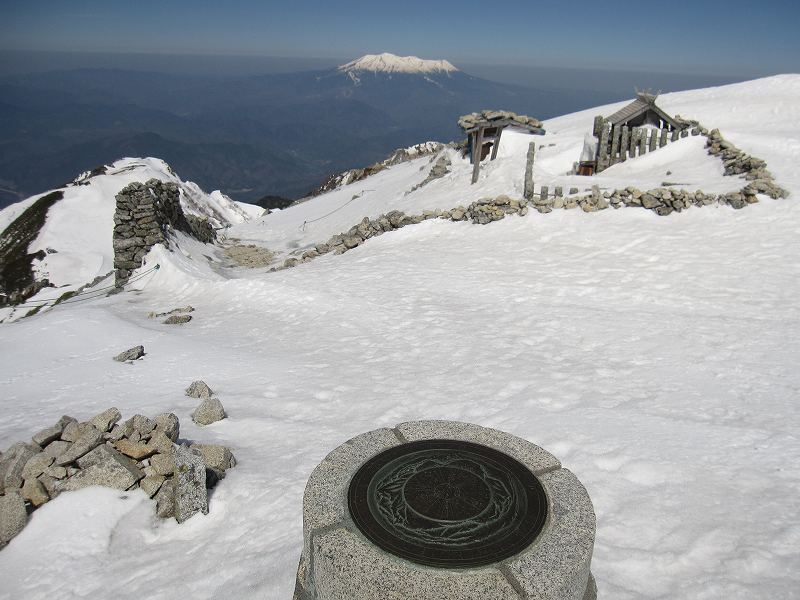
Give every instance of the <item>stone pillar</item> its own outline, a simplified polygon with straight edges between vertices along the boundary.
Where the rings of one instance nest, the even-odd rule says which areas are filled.
[[[673,129],[671,133],[671,141],[674,142],[678,140],[679,139],[680,131],[679,129]]]
[[[559,186],[556,186],[554,189],[554,195],[557,197],[563,197],[563,187]]]
[[[543,186],[541,187],[540,196],[540,200],[543,202],[547,200],[549,195],[549,190],[548,186]]]
[[[624,162],[627,160],[629,149],[629,130],[628,126],[623,126],[621,132],[620,151],[621,149],[619,158],[620,162]]]
[[[688,137],[689,133],[687,129],[682,129],[680,132],[680,137],[683,138],[684,138]]]
[[[616,164],[619,160],[619,156],[620,136],[621,134],[619,125],[614,125],[613,129],[611,147],[611,151],[610,164]]]
[[[535,159],[536,145],[536,141],[530,142],[527,154],[527,159],[524,180],[524,198],[528,200],[532,199],[534,191],[533,168]]]
[[[664,128],[660,130],[660,139],[659,146],[662,147],[666,146],[668,141],[668,129]]]
[[[653,128],[650,132],[649,147],[649,151],[652,152],[656,150],[658,146],[657,145],[658,142],[659,130]]]
[[[364,433],[335,448],[311,473],[303,498],[303,545],[293,600],[383,600],[388,597],[421,600],[507,600],[520,599],[596,600],[596,588],[590,569],[596,525],[592,502],[580,481],[549,452],[525,440],[504,432],[466,423],[446,421],[416,421]],[[436,469],[450,472],[451,487],[438,493],[453,493],[457,499],[469,497],[468,511],[462,502],[414,505],[436,481]],[[432,525],[424,534],[404,517],[412,509],[416,518]],[[437,523],[446,522],[449,531],[464,521],[457,545]],[[437,462],[435,467],[416,468],[430,456]],[[400,510],[372,510],[383,502]],[[523,489],[524,501],[506,490]],[[472,533],[476,520],[482,524],[479,536]],[[447,464],[458,461],[458,472]],[[474,514],[474,504],[484,508]],[[469,551],[461,549],[466,539]]]
[[[599,138],[604,121],[604,116],[597,116],[594,118],[593,129],[593,135],[599,139]]]
[[[604,121],[600,131],[597,159],[596,172],[599,173],[606,169],[609,165],[608,149],[609,141],[610,125]]]
[[[647,153],[648,130],[645,128],[640,128],[639,133],[639,156],[642,156]]]

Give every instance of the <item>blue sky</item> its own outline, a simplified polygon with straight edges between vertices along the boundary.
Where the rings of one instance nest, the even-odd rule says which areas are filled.
[[[353,58],[367,53],[390,52],[469,63],[618,68],[651,68],[657,70],[730,74],[759,74],[800,71],[800,3],[789,1],[712,0],[659,2],[583,1],[462,0],[458,2],[405,0],[392,2],[232,0],[142,0],[121,2],[117,0],[0,0],[0,49],[199,54],[234,54],[280,56]]]

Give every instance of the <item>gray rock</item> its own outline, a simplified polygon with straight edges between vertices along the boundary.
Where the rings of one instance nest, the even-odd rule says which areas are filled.
[[[27,522],[27,514],[24,501],[18,492],[13,492],[0,497],[0,548],[4,547],[9,541],[22,531]]]
[[[179,434],[179,419],[174,413],[164,413],[156,416],[155,420],[156,426],[156,432],[162,432],[172,441],[177,441]]]
[[[62,416],[56,424],[51,427],[42,430],[33,436],[32,441],[39,446],[44,447],[54,441],[58,440],[61,436],[65,427],[72,422],[77,422],[74,418],[67,416]]]
[[[0,460],[0,492],[10,489],[21,488],[23,481],[23,470],[29,460],[35,455],[41,452],[41,448],[32,444],[18,443],[11,446]]]
[[[89,423],[70,422],[65,427],[60,440],[71,442],[75,442],[85,433],[91,430],[93,426]]]
[[[227,416],[224,410],[222,403],[216,398],[206,398],[192,414],[192,418],[194,422],[200,425],[208,425],[223,419]]]
[[[75,461],[103,443],[103,432],[90,425],[84,432],[70,447],[65,453],[57,457],[55,461],[55,466],[65,466]]]
[[[197,380],[192,382],[185,392],[187,396],[195,398],[209,398],[213,395],[213,391],[211,389],[203,380]]]
[[[192,320],[192,315],[174,315],[169,317],[162,322],[165,324],[183,324],[188,322]]]
[[[31,478],[24,481],[21,492],[23,499],[31,503],[36,508],[49,501],[50,497],[44,485],[37,478]]]
[[[43,451],[46,454],[55,458],[56,457],[63,454],[68,450],[71,445],[71,442],[59,440],[52,442],[45,447]]]
[[[29,479],[37,477],[43,473],[54,461],[54,457],[42,452],[33,455],[26,463],[21,472],[23,479]]]
[[[51,466],[44,469],[43,474],[49,477],[56,479],[64,479],[67,475],[67,470],[65,467],[61,467]]]
[[[141,414],[136,414],[131,420],[133,430],[138,432],[141,438],[149,437],[156,427],[156,422]]]
[[[79,459],[78,463],[82,470],[73,475],[59,485],[60,492],[79,489],[93,485],[99,485],[121,490],[127,490],[145,476],[133,460],[121,454],[108,444],[98,447]]]
[[[151,498],[153,498],[159,490],[165,480],[165,477],[160,475],[149,475],[142,479],[139,484],[140,488]]]
[[[221,445],[201,444],[192,444],[191,448],[199,451],[204,463],[206,467],[217,471],[221,471],[224,478],[224,471],[235,465],[235,460],[233,455],[229,448]]]
[[[119,354],[112,359],[116,361],[123,362],[137,360],[145,355],[144,345],[138,345],[127,350]]]
[[[131,440],[123,438],[114,443],[114,447],[121,453],[124,455],[139,461],[148,458],[156,453],[156,449],[149,445],[139,442],[132,442]]]
[[[155,474],[166,476],[173,475],[175,466],[171,448],[170,449],[169,453],[162,453],[154,455],[150,460],[150,467],[154,470]]]
[[[106,432],[110,430],[112,426],[118,422],[121,418],[121,413],[117,408],[113,407],[93,417],[88,422],[101,432]]]
[[[175,483],[173,479],[167,479],[161,485],[155,497],[156,503],[156,513],[158,517],[163,518],[175,517]]]
[[[198,513],[208,514],[208,501],[206,487],[206,472],[202,457],[199,451],[175,445],[172,450],[175,462],[175,517],[179,524]]]

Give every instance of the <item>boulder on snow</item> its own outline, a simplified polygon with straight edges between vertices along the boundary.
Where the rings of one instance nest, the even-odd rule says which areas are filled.
[[[138,345],[127,350],[119,354],[112,359],[119,362],[124,362],[136,360],[144,356],[145,354],[144,345]]]
[[[192,320],[192,315],[172,315],[163,321],[164,324],[183,324],[188,322]]]
[[[24,501],[21,495],[17,492],[12,492],[0,497],[0,548],[2,548],[25,527],[27,520],[27,514]]]
[[[196,380],[190,384],[190,385],[185,391],[187,396],[195,398],[210,398],[213,394],[213,392],[209,386],[202,380]]]
[[[190,448],[199,452],[207,469],[211,470],[218,481],[224,478],[226,470],[236,465],[235,459],[230,449],[222,445],[202,444],[192,444]]]
[[[227,416],[221,402],[216,398],[206,398],[191,415],[194,422],[200,425],[205,426],[223,419]]]
[[[156,433],[162,433],[172,441],[174,442],[178,439],[180,428],[178,417],[172,413],[163,413],[155,416],[156,429]]]
[[[175,463],[175,482],[174,515],[178,523],[182,523],[197,513],[208,514],[208,500],[206,488],[206,471],[202,456],[199,451],[184,447],[175,445],[172,450]]]

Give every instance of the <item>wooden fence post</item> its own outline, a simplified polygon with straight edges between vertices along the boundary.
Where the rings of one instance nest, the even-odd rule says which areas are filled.
[[[479,174],[483,142],[483,127],[480,127],[477,132],[477,139],[474,148],[473,160],[474,158],[472,179],[471,183],[474,184],[477,182]]]
[[[668,137],[668,129],[664,128],[660,130],[660,138],[659,147],[663,147],[667,145]]]

